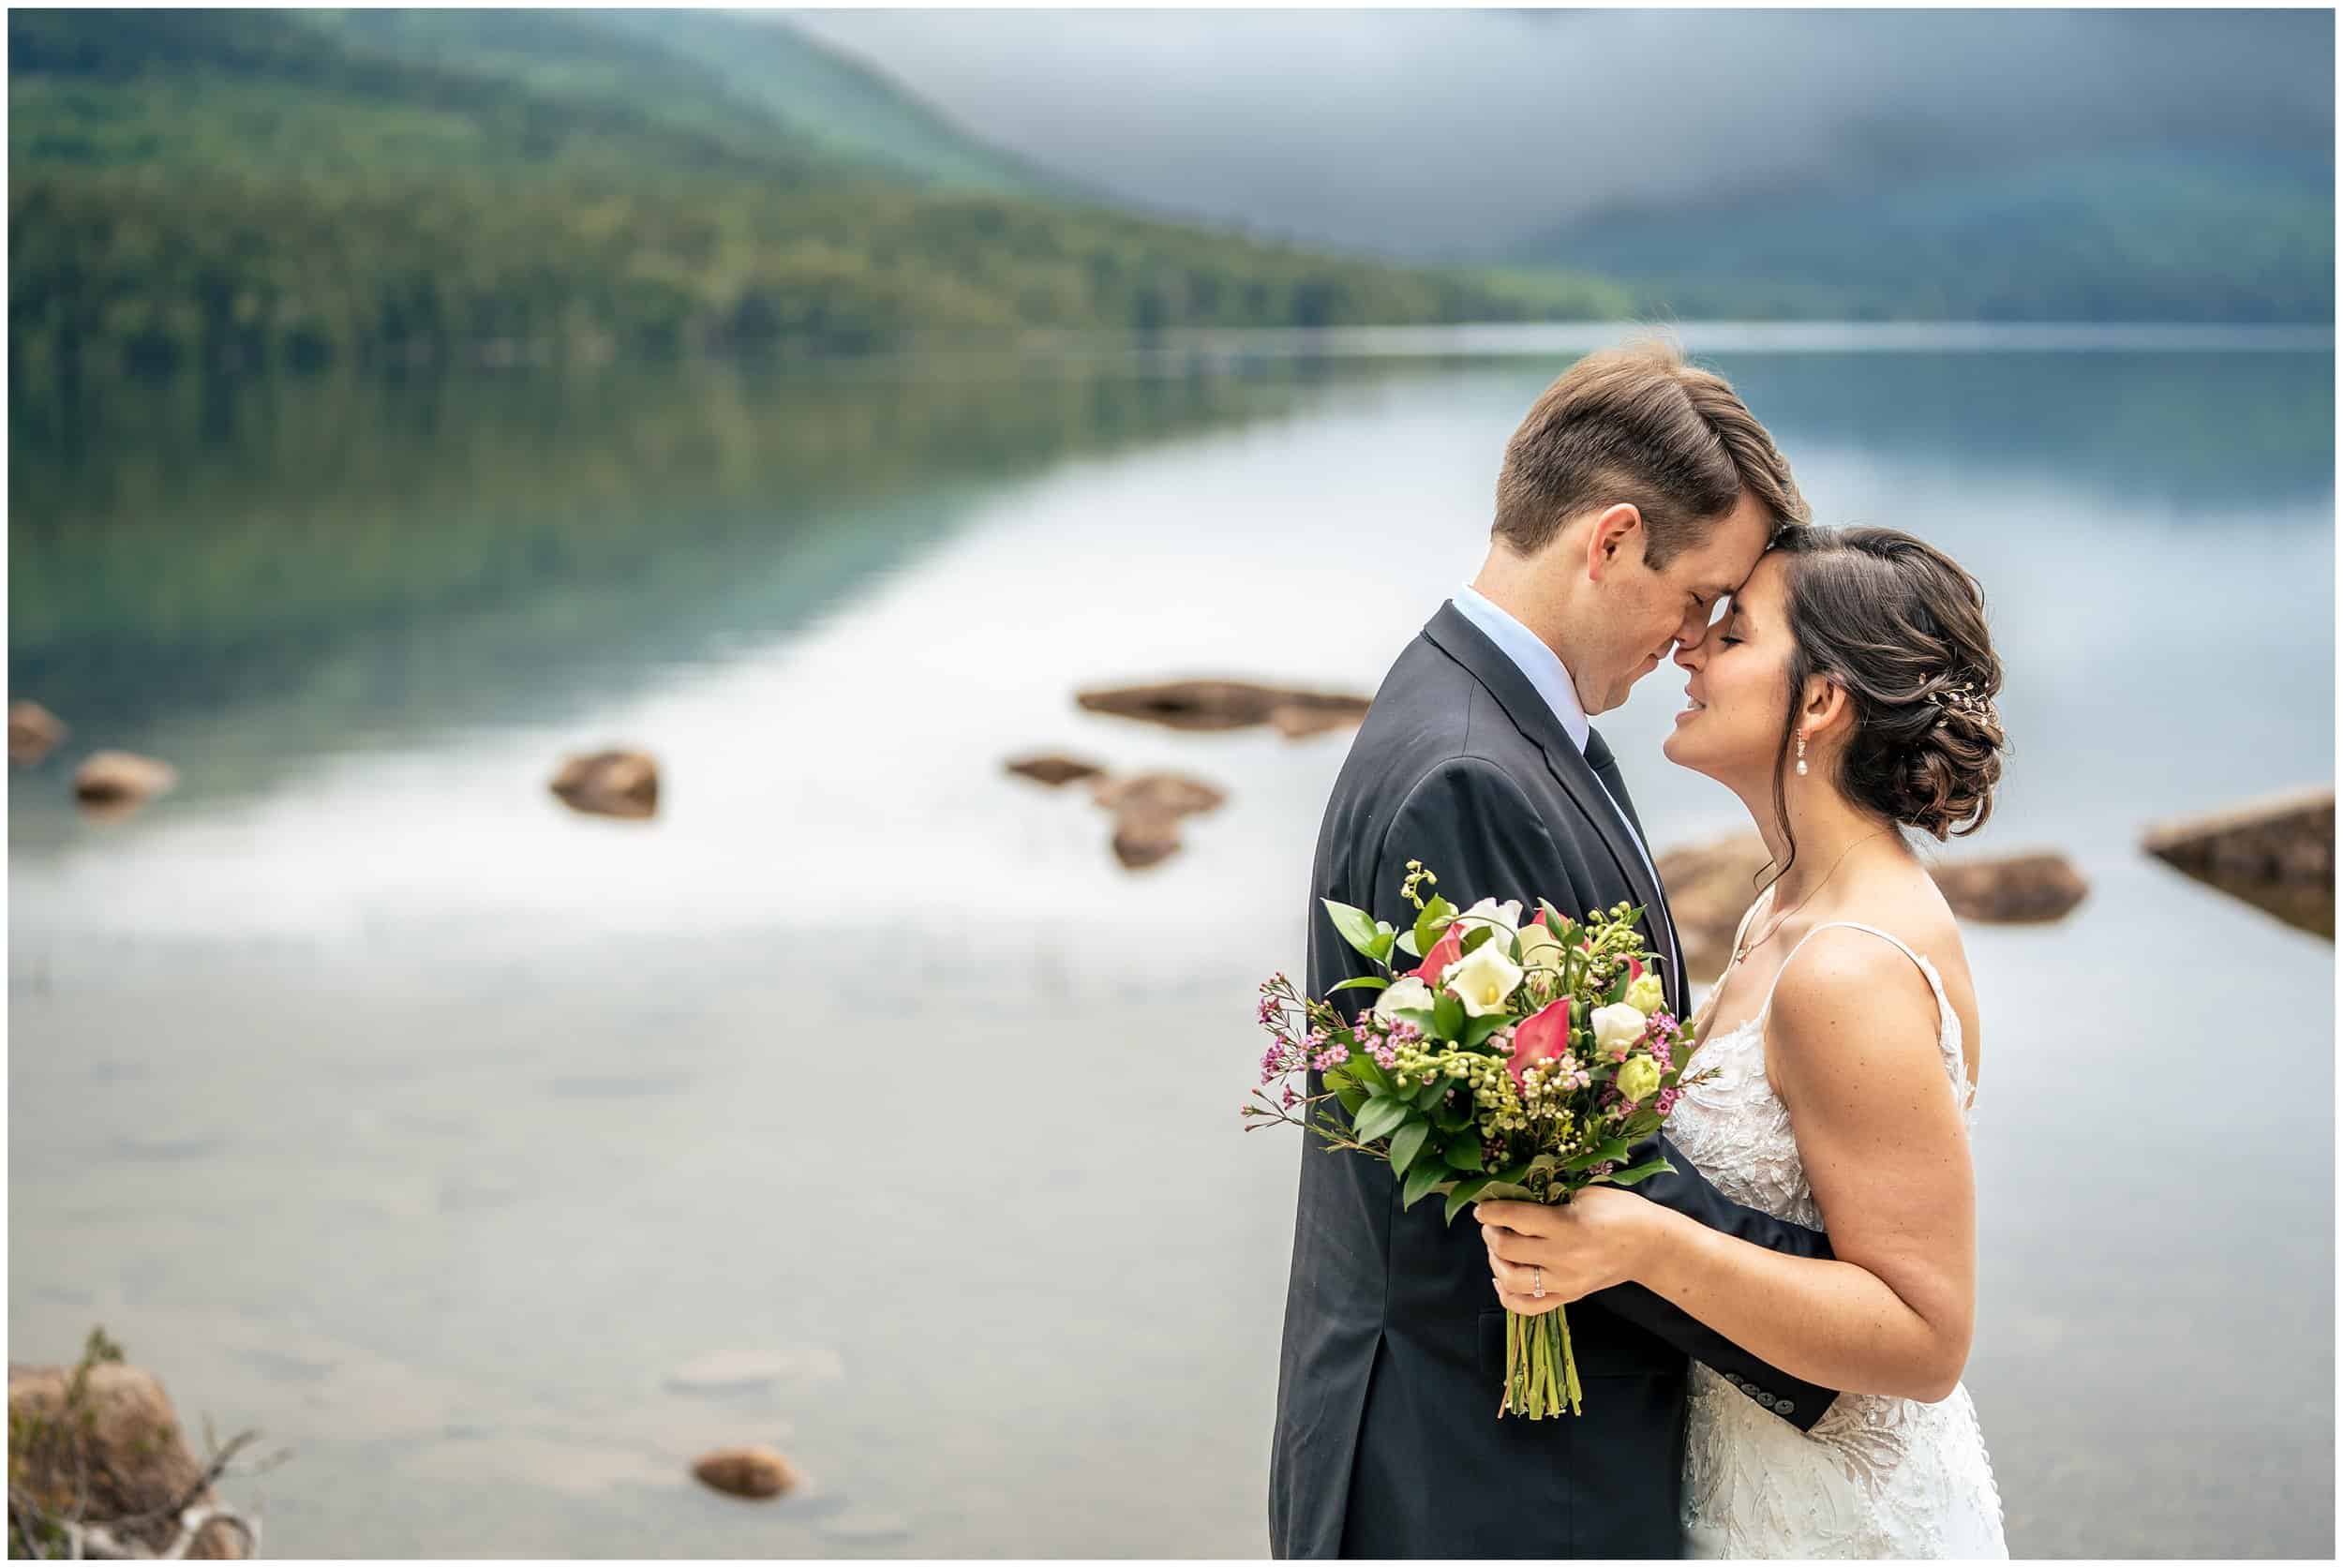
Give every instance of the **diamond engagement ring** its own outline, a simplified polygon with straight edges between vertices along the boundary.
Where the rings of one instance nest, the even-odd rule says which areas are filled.
[[[1543,1285],[1543,1272],[1542,1267],[1535,1267],[1533,1271],[1533,1298],[1542,1298],[1545,1293]]]

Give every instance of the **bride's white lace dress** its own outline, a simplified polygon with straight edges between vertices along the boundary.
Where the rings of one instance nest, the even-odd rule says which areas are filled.
[[[1935,1404],[1860,1393],[1841,1395],[1811,1431],[1803,1434],[1697,1362],[1692,1366],[1684,1520],[1691,1557],[1739,1559],[2007,1558],[2000,1500],[1971,1397],[1963,1386]],[[1754,1017],[1700,1045],[1692,1065],[1718,1076],[1685,1092],[1667,1121],[1671,1141],[1725,1196],[1787,1220],[1827,1230],[1804,1173],[1787,1112],[1765,1078],[1764,1028],[1771,993]],[[1854,926],[1893,943],[1919,964],[1940,1008],[1940,1050],[1966,1126],[1973,1123],[1959,1019],[1932,963],[1901,941],[1873,927]]]

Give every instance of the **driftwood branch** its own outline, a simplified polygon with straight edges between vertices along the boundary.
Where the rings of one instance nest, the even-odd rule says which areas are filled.
[[[291,1456],[283,1450],[254,1465],[235,1461],[261,1434],[247,1429],[220,1446],[207,1415],[203,1426],[210,1457],[195,1479],[156,1506],[102,1519],[91,1519],[95,1412],[88,1405],[93,1372],[102,1364],[123,1360],[102,1330],[94,1330],[82,1359],[66,1381],[62,1411],[52,1416],[28,1411],[20,1418],[12,1385],[10,1473],[7,1501],[12,1546],[40,1560],[184,1561],[211,1526],[223,1525],[243,1537],[242,1556],[258,1556],[261,1535],[259,1517],[208,1497],[214,1485],[228,1474],[261,1473]],[[164,1400],[160,1432],[130,1439],[132,1455],[146,1455],[157,1441],[176,1443]],[[108,1484],[114,1506],[156,1496],[151,1486],[121,1497],[119,1483]],[[45,1485],[17,1484],[45,1470],[51,1478]],[[150,1398],[162,1400],[157,1387]]]

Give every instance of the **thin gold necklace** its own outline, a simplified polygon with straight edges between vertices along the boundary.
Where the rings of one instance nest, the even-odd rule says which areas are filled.
[[[1779,932],[1783,924],[1824,889],[1856,847],[1885,834],[1890,829],[1882,829],[1855,842],[1843,852],[1821,883],[1788,911],[1776,918],[1768,927],[1764,937],[1754,940],[1745,939],[1738,945],[1733,955],[1732,966],[1737,966],[1754,947],[1762,945]]]

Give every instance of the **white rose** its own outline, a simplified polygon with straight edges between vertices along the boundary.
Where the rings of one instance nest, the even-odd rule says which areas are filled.
[[[1489,939],[1494,941],[1515,931],[1520,920],[1522,906],[1520,901],[1509,901],[1500,904],[1493,899],[1483,899],[1460,917],[1459,935],[1468,935],[1476,929],[1489,929],[1497,933]]]
[[[1435,994],[1424,981],[1411,976],[1401,978],[1384,990],[1371,1010],[1374,1015],[1389,1022],[1399,1009],[1432,1009],[1436,1002]]]
[[[1446,973],[1446,988],[1459,998],[1468,1016],[1481,1017],[1504,1011],[1506,1001],[1524,978],[1524,970],[1506,955],[1505,944],[1494,939],[1482,945]]]
[[[1646,1014],[1624,1002],[1597,1008],[1591,1016],[1590,1023],[1598,1051],[1607,1055],[1619,1056],[1642,1039],[1648,1025]]]

